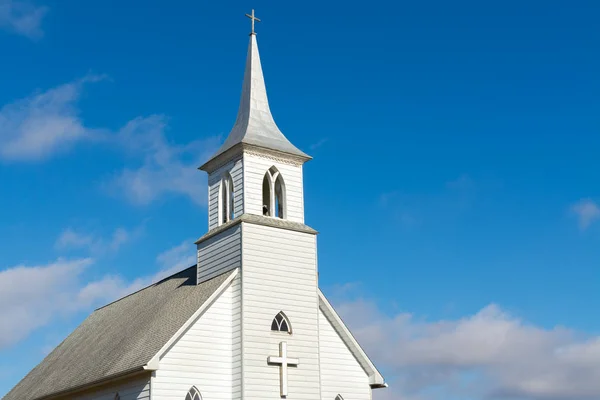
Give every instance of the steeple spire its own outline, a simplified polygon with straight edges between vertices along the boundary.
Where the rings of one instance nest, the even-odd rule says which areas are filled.
[[[307,160],[311,158],[292,144],[283,134],[277,126],[270,111],[255,33],[253,28],[249,42],[241,98],[237,116],[234,126],[222,146],[206,164],[226,151],[241,143],[288,154]],[[248,16],[254,21],[258,20],[253,14]]]

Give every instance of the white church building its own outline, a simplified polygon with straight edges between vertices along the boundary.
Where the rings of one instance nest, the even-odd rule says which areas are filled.
[[[6,395],[5,400],[75,399],[80,400],[277,400],[371,400],[372,389],[388,387],[383,378],[318,287],[316,231],[304,223],[303,164],[312,158],[291,144],[279,129],[270,113],[254,27],[255,16],[252,11],[252,24],[240,104],[235,124],[221,148],[200,169],[208,173],[208,232],[197,240],[197,264],[174,275],[96,310]]]

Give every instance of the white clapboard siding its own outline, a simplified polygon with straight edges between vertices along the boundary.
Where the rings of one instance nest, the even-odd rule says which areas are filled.
[[[320,362],[322,390],[322,400],[335,400],[336,395],[340,394],[344,400],[371,400],[371,391],[369,383],[369,377],[322,312],[320,310],[319,315],[319,342]]]
[[[150,400],[150,378],[149,376],[141,378],[139,376],[128,380],[124,380],[117,383],[104,385],[81,394],[71,395],[65,397],[71,400],[114,400],[117,392],[119,395],[121,400]]]
[[[198,284],[241,266],[241,225],[237,224],[222,232],[198,244],[198,256],[197,279]]]
[[[242,227],[243,259],[242,280],[243,378],[244,399],[279,399],[280,388],[279,367],[266,364],[267,356],[279,356],[279,342],[287,341],[288,357],[299,358],[300,364],[297,368],[290,367],[288,400],[309,400],[320,399],[320,383],[318,333],[318,305],[316,263],[316,235],[251,224],[243,222]],[[279,311],[284,311],[291,323],[293,333],[272,332],[270,328],[273,319]]]
[[[239,159],[230,162],[219,168],[211,173],[208,178],[208,182],[209,188],[208,193],[209,199],[208,204],[209,230],[219,226],[219,195],[220,183],[227,172],[231,174],[234,185],[234,218],[244,213],[243,193],[244,189],[243,178],[243,160]]]
[[[197,320],[191,326],[175,344],[161,357],[159,367],[152,379],[152,390],[153,400],[183,400],[191,387],[195,386],[201,393],[203,399],[218,400],[233,400],[234,382],[239,381],[239,377],[234,378],[233,351],[238,345],[234,340],[233,326],[239,326],[239,322],[234,320],[238,314],[233,312],[233,302],[239,300],[239,293],[233,293],[239,289],[239,284],[234,281]]]
[[[281,175],[285,184],[286,206],[287,214],[286,219],[296,222],[304,223],[303,175],[301,166],[296,166],[283,163],[267,158],[252,154],[245,153],[243,166],[244,184],[244,212],[252,214],[262,215],[263,198],[262,194],[263,180],[266,172],[273,166],[277,168]]]
[[[242,312],[241,287],[241,278],[239,274],[232,283],[232,400],[242,400],[242,323],[241,319]]]

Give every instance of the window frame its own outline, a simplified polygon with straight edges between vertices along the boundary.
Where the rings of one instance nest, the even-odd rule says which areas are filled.
[[[282,311],[279,311],[275,316],[272,321],[271,326],[271,332],[283,333],[292,334],[292,326],[290,321],[286,314]],[[282,328],[284,323],[287,329],[287,330],[283,329],[282,331]],[[281,316],[281,322],[277,320],[279,316],[280,318]],[[273,329],[274,325],[277,329]]]

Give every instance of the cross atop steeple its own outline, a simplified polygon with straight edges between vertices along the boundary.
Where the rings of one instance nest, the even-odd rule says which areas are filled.
[[[260,22],[262,21],[259,18],[255,17],[254,10],[253,8],[251,14],[246,14],[244,15],[251,19],[251,35],[255,35],[255,21]]]

